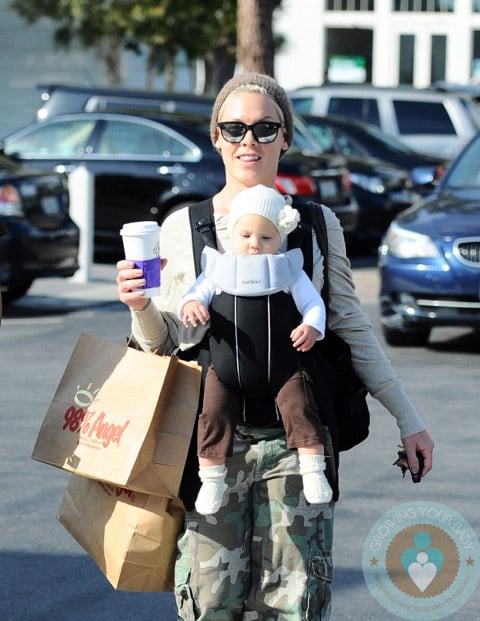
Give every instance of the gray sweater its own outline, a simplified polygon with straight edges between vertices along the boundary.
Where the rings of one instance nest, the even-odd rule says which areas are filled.
[[[395,418],[402,438],[425,429],[425,426],[380,346],[367,316],[362,310],[354,289],[350,264],[346,254],[343,232],[337,218],[330,209],[323,207],[328,232],[329,246],[329,271],[330,305],[327,318],[329,327],[345,340],[351,347],[353,365],[370,392]],[[169,216],[162,226],[160,244],[161,256],[169,261],[161,274],[161,295],[157,298],[153,298],[144,311],[132,312],[132,334],[146,352],[158,350],[166,354],[175,353],[178,348],[186,349],[200,342],[209,326],[186,329],[178,318],[177,313],[181,298],[196,279],[193,255],[188,209],[182,209]],[[313,235],[314,251],[314,264],[312,281],[320,292],[323,282],[323,258]],[[227,216],[215,217],[218,251],[229,250],[227,227]]]

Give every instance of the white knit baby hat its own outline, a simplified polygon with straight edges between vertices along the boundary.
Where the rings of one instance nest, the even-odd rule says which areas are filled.
[[[228,225],[230,236],[237,221],[241,216],[255,214],[260,215],[270,220],[276,227],[279,232],[282,242],[286,236],[296,228],[300,219],[300,215],[297,209],[291,207],[291,197],[282,195],[275,189],[260,184],[241,191],[232,199]]]

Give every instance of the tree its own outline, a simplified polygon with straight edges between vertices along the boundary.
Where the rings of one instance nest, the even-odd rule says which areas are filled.
[[[30,24],[46,17],[55,22],[54,41],[57,47],[67,48],[77,39],[85,48],[94,48],[103,65],[108,83],[113,86],[121,83],[120,57],[123,48],[139,53],[147,49],[147,66],[152,71],[158,68],[168,73],[179,51],[183,51],[189,60],[204,56],[209,52],[213,59],[228,56],[235,58],[235,20],[236,8],[234,0],[212,0],[208,2],[187,0],[34,0],[11,0],[10,6]]]
[[[120,81],[120,53],[125,44],[126,30],[124,9],[126,4],[132,4],[115,0],[100,1],[90,0],[37,0],[33,3],[28,0],[12,0],[10,6],[29,23],[33,23],[42,18],[47,17],[55,22],[54,41],[55,45],[60,48],[68,48],[74,39],[78,39],[85,48],[94,48],[105,69],[107,80],[112,85],[118,85]]]
[[[272,26],[273,12],[281,4],[281,0],[237,0],[237,61],[242,71],[254,71],[274,76],[274,64],[275,44]]]
[[[121,85],[121,51],[126,49],[138,54],[146,52],[148,77],[155,71],[163,72],[167,77],[167,88],[173,89],[175,62],[179,52],[183,52],[189,61],[199,58],[205,58],[206,76],[206,91],[213,95],[234,72],[236,50],[241,69],[261,71],[273,75],[274,48],[279,43],[274,41],[272,31],[272,12],[280,5],[281,0],[178,0],[34,0],[10,0],[10,7],[28,22],[33,23],[42,18],[49,18],[55,23],[54,40],[57,47],[69,48],[75,39],[85,47],[94,49],[104,68],[107,82],[112,86]]]

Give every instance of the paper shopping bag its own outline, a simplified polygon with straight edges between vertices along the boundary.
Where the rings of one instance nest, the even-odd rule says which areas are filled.
[[[68,363],[41,427],[32,455],[35,459],[77,474],[147,493],[173,498],[177,496],[185,463],[198,406],[201,370],[197,364],[185,362],[174,356],[160,356],[139,351],[86,334],[81,334]]]
[[[72,474],[57,514],[57,519],[94,560],[114,588],[127,591],[173,591],[177,536],[183,530],[184,513],[183,506],[180,500],[140,493]]]

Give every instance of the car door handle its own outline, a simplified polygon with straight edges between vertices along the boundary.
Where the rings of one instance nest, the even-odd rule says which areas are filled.
[[[169,175],[169,174],[173,175],[186,174],[187,172],[186,167],[179,164],[175,164],[170,166],[166,165],[159,166],[155,171],[160,175]]]
[[[60,173],[68,174],[74,171],[78,166],[79,165],[73,164],[58,164],[54,167],[54,171]]]

